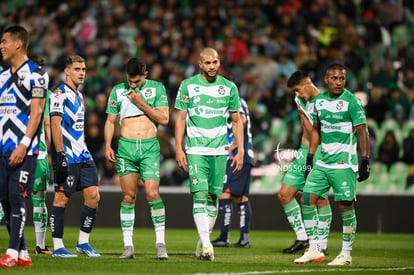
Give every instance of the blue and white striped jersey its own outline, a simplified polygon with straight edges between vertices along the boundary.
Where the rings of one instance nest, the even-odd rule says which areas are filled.
[[[244,129],[244,148],[245,152],[244,157],[244,162],[247,163],[254,164],[254,155],[252,141],[251,124],[250,117],[247,104],[245,100],[241,98],[240,99],[240,107],[239,111],[241,115],[242,114],[245,115],[246,119],[246,123]],[[227,130],[228,128],[227,138],[230,145],[233,142],[234,138],[232,130],[232,122],[229,113],[227,121]],[[229,159],[232,159],[237,152],[237,150],[236,150],[229,154]]]
[[[85,112],[85,108],[82,94],[78,91],[76,91],[64,83],[60,83],[57,87],[53,89],[50,98],[50,117],[57,116],[62,116],[62,134],[64,150],[66,153],[69,163],[84,163],[93,159],[86,145],[84,134],[84,126],[85,120],[84,116]],[[52,146],[53,150],[53,156],[55,152],[54,146]]]
[[[31,102],[32,98],[45,98],[49,82],[49,76],[39,65],[29,60],[22,65],[15,73],[11,72],[10,68],[4,70],[0,72],[0,156],[10,155],[20,143],[26,132],[30,116]],[[40,124],[27,151],[27,155],[34,155],[38,154],[39,142],[41,128]]]

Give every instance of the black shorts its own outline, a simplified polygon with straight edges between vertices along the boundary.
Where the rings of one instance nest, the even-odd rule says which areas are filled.
[[[0,198],[4,199],[8,198],[9,194],[22,195],[28,197],[32,192],[35,175],[37,159],[37,155],[35,156],[26,156],[22,164],[18,167],[10,167],[9,162],[10,156],[0,156]]]
[[[233,174],[234,167],[231,167],[231,160],[228,160],[227,163],[226,173],[224,182],[223,191],[225,193],[230,193],[231,195],[240,197],[244,195],[247,196],[249,195],[251,176],[251,171],[252,165],[248,163],[244,164],[242,169],[238,174]]]
[[[62,191],[68,193],[72,193],[80,191],[84,188],[91,186],[99,186],[98,174],[96,166],[93,160],[91,160],[85,163],[81,163],[69,164],[69,174],[66,182],[60,183],[54,182],[55,192]]]

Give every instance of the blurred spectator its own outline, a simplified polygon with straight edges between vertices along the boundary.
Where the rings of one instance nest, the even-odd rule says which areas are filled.
[[[390,90],[390,95],[387,101],[388,108],[390,112],[390,116],[395,119],[399,122],[401,122],[407,119],[409,115],[410,109],[410,105],[404,93],[394,84],[392,84]]]
[[[383,163],[386,164],[388,171],[392,165],[399,160],[399,155],[400,147],[396,139],[395,135],[393,131],[387,131],[385,135],[384,139],[379,148],[378,156],[378,160]]]
[[[366,107],[366,109],[367,117],[375,120],[379,127],[385,119],[385,115],[387,111],[388,107],[386,100],[387,96],[386,93],[387,89],[379,87],[380,86],[374,86],[371,90],[370,92],[369,103]]]
[[[405,163],[410,164],[414,164],[414,129],[411,129],[408,136],[403,141],[403,155],[402,159]]]

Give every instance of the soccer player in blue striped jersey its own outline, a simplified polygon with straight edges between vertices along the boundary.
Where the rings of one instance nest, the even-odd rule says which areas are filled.
[[[54,181],[55,194],[50,219],[50,225],[52,233],[54,250],[52,256],[69,258],[78,256],[68,251],[63,244],[64,216],[65,209],[72,193],[82,191],[84,199],[84,204],[81,210],[81,219],[80,231],[76,248],[77,252],[85,254],[90,257],[100,257],[99,253],[94,250],[89,243],[89,237],[96,219],[99,200],[99,185],[97,169],[91,154],[86,145],[84,136],[85,108],[82,93],[77,89],[84,81],[86,73],[85,60],[80,56],[74,55],[67,58],[65,72],[66,76],[65,81],[53,89],[50,98],[50,110],[51,126],[52,148],[51,147],[53,168],[55,174]]]
[[[219,220],[221,232],[219,237],[212,242],[213,246],[218,247],[230,247],[230,231],[233,212],[233,200],[236,204],[238,209],[239,221],[239,226],[240,236],[238,242],[231,245],[236,248],[250,248],[250,242],[249,235],[251,220],[252,209],[248,198],[249,194],[251,177],[251,169],[254,163],[254,155],[253,151],[251,127],[250,117],[247,104],[245,100],[240,97],[240,118],[243,124],[244,142],[244,160],[242,170],[236,174],[232,173],[231,163],[237,151],[233,142],[234,138],[232,130],[232,122],[229,116],[227,120],[227,134],[229,145],[229,154],[227,162],[226,174],[224,181],[223,192],[219,197]]]
[[[25,196],[30,196],[32,191],[39,145],[40,134],[46,94],[49,81],[48,74],[41,69],[39,65],[29,60],[27,52],[29,37],[28,33],[22,26],[10,26],[4,30],[0,45],[0,49],[4,60],[10,64],[10,68],[3,70],[0,74],[0,196],[10,237],[7,251],[0,260],[0,267],[7,268],[17,266],[31,266],[32,262],[28,252],[24,236],[24,229],[26,217],[26,209]]]

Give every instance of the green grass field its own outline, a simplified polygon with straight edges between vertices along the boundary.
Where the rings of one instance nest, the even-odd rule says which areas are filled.
[[[35,255],[33,249],[35,241],[33,227],[28,226],[25,230],[26,240],[29,245],[33,266],[29,268],[16,267],[11,269],[0,269],[0,274],[12,273],[25,274],[192,274],[232,274],[236,275],[247,274],[297,274],[301,273],[310,274],[330,273],[351,274],[363,273],[368,274],[414,274],[414,234],[379,234],[357,233],[353,251],[353,262],[351,266],[334,268],[327,266],[327,262],[333,259],[339,252],[341,245],[341,235],[338,231],[331,233],[329,240],[329,253],[324,262],[304,265],[294,265],[293,260],[300,255],[284,255],[280,251],[293,243],[294,236],[293,232],[269,231],[251,231],[251,238],[252,248],[248,249],[222,248],[215,248],[215,261],[211,262],[197,260],[194,255],[195,247],[198,238],[195,229],[187,229],[183,230],[171,229],[166,231],[166,240],[169,257],[168,261],[160,261],[155,257],[154,231],[149,229],[135,229],[134,234],[134,241],[136,253],[135,259],[129,260],[122,260],[118,259],[123,247],[121,230],[117,228],[94,228],[90,240],[95,249],[103,255],[99,258],[88,258],[84,254],[72,259],[53,258],[45,255]],[[64,242],[67,249],[74,253],[79,228],[65,228]],[[8,243],[6,228],[3,224],[0,228],[0,252],[4,253]],[[235,229],[232,233],[233,241],[237,241],[238,233]],[[47,245],[52,245],[50,230],[47,237]],[[217,231],[212,234],[212,239],[219,235]]]

